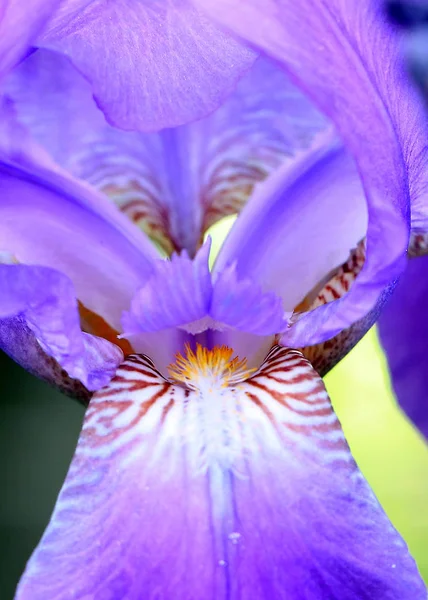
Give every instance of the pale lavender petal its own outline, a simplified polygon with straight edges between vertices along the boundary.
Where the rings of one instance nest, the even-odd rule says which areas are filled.
[[[62,0],[26,0],[25,3],[20,0],[0,0],[0,79],[21,60],[28,51],[35,40],[41,29],[52,13],[60,4]]]
[[[256,55],[217,27],[186,0],[146,0],[142,2],[135,0],[97,0],[65,0],[39,38],[37,45],[59,51],[70,57],[74,64],[91,83],[97,101],[111,123],[126,129],[153,130],[174,126],[202,117],[215,109],[233,89],[237,81],[253,63]]]
[[[132,335],[144,332],[152,332],[182,326],[207,317],[209,312],[212,292],[211,278],[208,265],[208,258],[211,244],[208,240],[200,250],[193,261],[184,251],[182,255],[173,254],[170,260],[159,260],[154,263],[154,269],[152,274],[144,285],[136,294],[132,301],[130,311],[124,313],[122,320],[122,327],[125,335],[132,340]]]
[[[367,211],[359,177],[352,159],[335,139],[328,134],[322,136],[310,151],[301,155],[290,165],[285,165],[257,188],[249,203],[238,218],[223,245],[214,266],[214,274],[235,263],[239,277],[250,277],[265,289],[270,290],[282,297],[285,309],[291,312],[311,290],[322,282],[329,273],[347,260],[350,252],[365,235],[367,224]],[[337,333],[331,329],[310,331],[310,338],[301,345],[318,341],[314,339],[327,331],[332,334]]]
[[[179,327],[191,334],[198,334],[209,329],[222,330],[231,328],[260,336],[274,335],[286,329],[291,313],[284,313],[282,299],[271,292],[266,292],[250,278],[240,279],[233,265],[216,274],[216,279],[212,283],[208,261],[211,243],[209,238],[192,261],[185,251],[180,255],[174,254],[171,259],[156,261],[152,275],[134,297],[129,311],[125,311],[122,320],[123,337],[127,337],[133,344],[133,335]]]
[[[166,382],[147,357],[129,357],[109,387],[93,396],[75,456],[48,529],[30,561],[17,591],[16,600],[85,600],[89,598],[140,600],[144,598],[274,600],[426,600],[426,589],[402,539],[389,522],[353,460],[320,378],[299,352],[275,348],[257,376],[230,388],[219,380],[202,382],[203,388],[195,391]]]
[[[155,134],[141,134],[121,131],[107,125],[95,105],[88,84],[76,71],[65,57],[52,52],[40,50],[24,62],[5,82],[4,91],[16,104],[18,116],[36,138],[62,166],[89,182],[112,198],[122,210],[169,253],[186,249],[193,256],[201,241],[204,231],[225,215],[239,213],[246,202],[255,184],[299,150],[308,146],[316,132],[325,126],[325,120],[291,83],[281,69],[268,59],[259,59],[224,104],[211,115],[192,124]]]
[[[42,352],[53,358],[66,372],[71,378],[79,380],[90,390],[96,390],[108,383],[113,376],[117,367],[123,361],[123,353],[118,347],[106,341],[81,332],[77,302],[74,288],[68,277],[52,269],[42,267],[18,265],[0,265],[0,321],[5,320],[10,334],[14,332],[10,327],[12,317],[20,317],[34,336]],[[35,373],[38,368],[37,364],[30,364],[33,357],[38,358],[29,348],[30,356],[23,350],[17,352],[15,347],[16,339],[7,335],[3,329],[3,339],[2,348]],[[18,332],[18,341],[22,340]]]
[[[381,341],[387,355],[393,386],[401,407],[418,429],[428,438],[428,306],[427,302],[428,294],[428,256],[423,256],[409,261],[406,270],[400,279],[396,289],[389,301],[384,308],[379,319],[379,331]]]
[[[214,321],[222,323],[240,331],[243,331],[261,336],[277,334],[285,330],[292,314],[284,311],[282,298],[271,292],[264,293],[261,287],[250,278],[239,279],[235,265],[231,265],[218,274],[213,287],[213,292],[210,310],[210,314]]]
[[[415,224],[426,221],[426,154],[427,122],[424,109],[410,81],[400,58],[400,40],[388,24],[382,1],[362,0],[355,2],[298,0],[250,0],[244,4],[238,0],[194,0],[195,5],[205,9],[208,15],[280,61],[284,68],[336,125],[346,146],[354,157],[361,175],[369,209],[368,249],[365,267],[349,294],[336,302],[321,307],[301,320],[290,331],[289,344],[298,345],[315,342],[330,337],[360,318],[374,306],[382,292],[404,269],[408,235],[408,219],[412,202],[412,218]]]

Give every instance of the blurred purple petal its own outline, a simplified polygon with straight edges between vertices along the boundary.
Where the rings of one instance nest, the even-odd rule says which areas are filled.
[[[389,18],[398,25],[399,25],[407,29],[417,28],[416,27],[424,25],[428,22],[428,4],[427,0],[386,0],[385,5]]]
[[[75,456],[48,529],[30,561],[18,589],[16,600],[56,600],[94,598],[172,598],[305,600],[335,599],[386,600],[426,600],[426,589],[402,539],[392,527],[353,460],[321,380],[298,352],[275,348],[260,373],[235,387],[221,386],[221,380],[203,380],[204,393],[166,383],[147,357],[131,357],[121,366],[110,387],[93,396]]]
[[[21,0],[0,0],[0,79],[20,61],[35,41],[42,27],[62,0],[26,0],[25,3]]]
[[[6,81],[5,92],[15,102],[19,119],[62,166],[109,195],[127,215],[139,225],[169,253],[186,249],[193,257],[205,230],[223,216],[238,213],[246,202],[254,185],[297,151],[310,145],[314,134],[325,126],[325,120],[289,81],[283,71],[268,59],[259,59],[238,85],[236,90],[218,110],[204,119],[188,125],[156,134],[141,134],[121,131],[107,125],[92,98],[89,86],[64,57],[52,52],[40,50],[24,62]]]
[[[218,255],[214,268],[214,273],[235,262],[239,277],[249,277],[261,284],[264,289],[273,291],[282,297],[285,309],[291,312],[313,288],[320,284],[331,271],[347,260],[351,249],[364,237],[367,225],[367,211],[358,174],[352,160],[339,144],[328,134],[322,136],[310,151],[300,156],[290,165],[286,165],[279,170],[266,182],[260,185],[234,225]],[[327,322],[321,327],[311,330],[293,342],[297,346],[309,345],[318,342],[322,336],[333,335],[338,332]],[[353,308],[357,314],[361,307],[357,306]],[[294,330],[295,324],[285,335]]]
[[[186,0],[171,0],[167,1],[147,0],[143,2],[136,0],[66,0],[54,15],[39,40],[39,46],[59,51],[70,57],[74,64],[91,83],[97,102],[111,123],[124,129],[153,130],[175,126],[202,117],[215,109],[233,89],[237,81],[253,63],[256,55],[219,29]]]
[[[21,317],[34,335],[42,351],[53,358],[66,372],[71,378],[79,380],[90,390],[96,390],[108,383],[123,359],[122,350],[106,341],[81,332],[75,291],[71,282],[66,276],[52,269],[42,267],[18,265],[0,265],[0,320],[6,319],[2,347],[11,356],[28,362],[24,365],[37,373],[38,365],[29,363],[33,358],[40,359],[30,346],[27,355],[23,349],[17,350],[14,346],[22,341],[20,333],[14,338],[12,325],[16,324],[19,330],[22,326],[22,322],[10,321],[10,317]]]
[[[396,289],[389,301],[384,308],[379,319],[379,327],[380,339],[387,355],[393,386],[400,404],[405,413],[428,440],[428,274],[428,256],[423,256],[409,261],[406,270],[400,279]]]
[[[406,73],[399,54],[399,40],[387,22],[383,2],[368,0],[349,2],[334,0],[314,4],[312,0],[250,0],[244,4],[239,0],[194,0],[195,5],[205,9],[208,15],[280,61],[292,78],[335,123],[344,142],[356,161],[366,195],[369,213],[366,265],[349,293],[338,301],[320,307],[300,320],[290,331],[287,342],[294,346],[328,338],[364,316],[376,303],[383,289],[399,276],[405,267],[405,252],[407,248],[410,200],[412,204],[412,221],[416,227],[427,223],[426,182],[426,155],[427,121],[423,106]]]
[[[13,255],[19,263],[36,264],[54,268],[68,275],[73,282],[79,300],[88,308],[100,315],[115,329],[119,329],[122,310],[128,307],[134,293],[150,273],[157,254],[141,233],[107,201],[84,185],[63,176],[40,169],[25,169],[2,161],[0,168],[0,250]]]

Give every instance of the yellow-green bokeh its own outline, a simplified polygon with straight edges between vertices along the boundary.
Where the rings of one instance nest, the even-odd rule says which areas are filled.
[[[399,409],[391,391],[385,358],[378,341],[376,330],[372,329],[345,359],[324,379],[335,409],[339,417],[354,456],[362,471],[368,480],[389,517],[409,545],[410,550],[417,562],[422,575],[428,584],[428,446]]]

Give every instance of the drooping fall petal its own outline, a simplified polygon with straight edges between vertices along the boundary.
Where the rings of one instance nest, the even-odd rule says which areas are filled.
[[[354,463],[321,380],[299,352],[275,348],[259,371],[245,382],[222,385],[222,380],[194,379],[190,390],[164,380],[147,357],[130,356],[108,388],[94,395],[88,410],[77,451],[49,526],[26,569],[17,593],[16,600],[83,600],[87,598],[163,598],[221,600],[319,600],[326,597],[330,600],[426,600],[426,591],[403,541],[392,527]]]

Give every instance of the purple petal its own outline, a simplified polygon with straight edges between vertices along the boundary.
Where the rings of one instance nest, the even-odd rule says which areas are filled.
[[[173,385],[160,377],[147,357],[130,357],[108,388],[94,395],[88,410],[77,451],[48,529],[28,565],[15,600],[81,600],[94,597],[139,600],[144,597],[249,600],[263,599],[288,600],[352,599],[371,600],[426,600],[426,589],[403,541],[388,521],[353,460],[320,379],[299,352],[275,348],[258,375],[230,389],[219,380],[203,382],[204,393]]]
[[[0,230],[1,250],[13,255],[19,263],[42,265],[56,269],[68,275],[73,282],[79,300],[88,308],[100,315],[115,329],[119,329],[121,313],[129,304],[134,293],[151,271],[156,253],[146,239],[112,205],[85,186],[69,178],[36,168],[26,169],[2,161],[0,169]]]
[[[193,256],[201,241],[204,231],[225,215],[238,213],[246,202],[254,185],[296,151],[309,145],[314,134],[326,125],[324,119],[289,81],[281,69],[266,59],[259,59],[238,85],[236,90],[218,110],[204,119],[188,125],[156,134],[142,134],[122,131],[108,126],[95,106],[89,86],[64,57],[53,52],[38,51],[10,75],[4,90],[15,102],[19,118],[37,139],[61,165],[109,195],[121,209],[169,253],[186,249]]]
[[[84,146],[95,142],[94,133],[103,129],[113,129],[107,125],[103,114],[97,107],[93,98],[90,85],[73,66],[68,58],[55,52],[41,49],[34,52],[8,75],[2,85],[2,93],[13,102],[19,122],[26,127],[31,135],[49,154],[57,163],[68,170],[73,171],[73,165]]]
[[[0,78],[18,63],[29,49],[32,44],[35,40],[40,30],[52,13],[61,2],[61,0],[28,0],[24,3],[20,0],[0,0]]]
[[[358,174],[351,158],[329,135],[318,138],[318,143],[308,152],[300,156],[290,165],[286,165],[275,173],[268,181],[260,185],[248,204],[235,223],[220,252],[214,267],[214,274],[235,262],[238,275],[243,278],[250,277],[261,284],[263,289],[270,290],[281,296],[286,310],[291,312],[312,289],[319,285],[332,270],[347,260],[350,252],[364,236],[367,224],[366,208]],[[297,339],[296,345],[310,345],[327,332],[331,335],[337,333],[327,322],[323,327],[309,332],[304,339]],[[289,331],[295,330],[296,324]]]
[[[408,235],[409,203],[411,199],[414,224],[426,220],[426,157],[427,122],[422,105],[408,78],[399,56],[399,40],[388,24],[380,1],[362,0],[355,2],[332,1],[314,3],[310,0],[250,0],[244,4],[238,0],[194,0],[195,5],[205,9],[208,15],[277,59],[297,83],[334,122],[356,162],[361,175],[369,211],[368,248],[366,266],[351,291],[341,300],[321,307],[301,320],[290,332],[288,344],[300,345],[328,338],[362,317],[373,307],[382,292],[404,269]]]
[[[379,319],[379,331],[381,341],[387,355],[393,386],[401,407],[407,415],[423,434],[428,438],[428,316],[427,296],[428,290],[428,256],[423,256],[409,261],[406,270],[400,279],[396,289],[389,301],[384,308]]]
[[[108,1],[66,0],[53,17],[38,42],[39,46],[59,51],[70,57],[74,64],[91,83],[97,102],[112,123],[124,129],[153,130],[175,126],[202,117],[215,109],[233,89],[237,81],[253,63],[255,54],[218,29],[212,22],[202,15],[186,0],[173,0],[169,2],[125,0]]]
[[[108,383],[123,359],[123,354],[118,347],[102,339],[81,332],[75,291],[71,282],[65,275],[49,268],[18,265],[0,265],[0,321],[3,325],[2,330],[2,348],[25,367],[37,374],[41,366],[43,377],[45,364],[41,364],[41,353],[45,353],[56,361],[72,379],[80,380],[88,390],[96,390]],[[41,352],[34,348],[33,342],[28,348],[17,348],[16,343],[21,344],[27,332],[22,332],[23,323],[34,336]],[[20,319],[10,321],[13,316]]]

